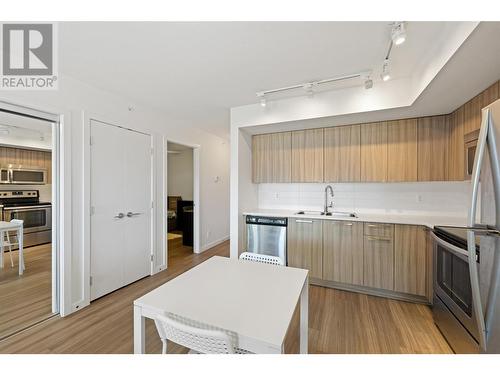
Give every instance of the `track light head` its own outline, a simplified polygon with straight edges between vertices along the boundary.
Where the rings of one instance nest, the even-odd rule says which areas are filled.
[[[385,59],[384,62],[381,75],[381,79],[384,81],[388,81],[391,77],[390,78],[389,61],[388,59]]]
[[[257,95],[260,99],[260,104],[264,109],[267,105],[267,101],[264,93],[260,92],[261,93],[257,93]]]
[[[391,31],[391,38],[393,43],[397,46],[402,44],[405,42],[407,35],[405,22],[397,22],[393,24]]]

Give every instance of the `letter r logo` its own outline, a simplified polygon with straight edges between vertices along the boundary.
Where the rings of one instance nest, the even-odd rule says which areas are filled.
[[[38,75],[40,76],[53,74],[53,24],[3,24],[3,66],[3,74],[20,76],[27,75]]]

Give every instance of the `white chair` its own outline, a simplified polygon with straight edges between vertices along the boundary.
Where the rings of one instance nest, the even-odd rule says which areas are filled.
[[[244,260],[263,263],[281,266],[284,266],[284,263],[282,259],[278,257],[274,256],[267,255],[247,252],[243,252],[240,256],[239,258],[240,260]]]
[[[171,315],[160,315],[155,318],[155,324],[162,342],[162,353],[167,354],[167,339],[192,350],[188,353],[219,354],[245,354],[250,352],[235,347],[233,337],[227,332],[210,328],[206,328],[202,325],[182,318]]]
[[[11,264],[11,267],[14,267],[14,264],[12,256],[12,247],[16,245],[19,245],[18,240],[18,236],[17,231],[12,231],[16,233],[14,235],[17,240],[17,242],[15,242],[11,241],[11,236],[10,231],[6,230],[3,235],[1,239],[3,242],[3,248],[7,247],[9,248],[9,252]],[[25,268],[24,261],[24,257],[20,252],[18,258],[19,262],[22,262],[22,267],[24,271]],[[16,219],[13,219],[9,222],[18,224],[23,225],[24,221]]]
[[[9,252],[11,264],[11,267],[14,267],[14,264],[12,256],[12,246],[17,244],[11,242],[10,238],[9,231],[4,231],[6,232],[2,232],[2,236],[3,246],[4,250],[7,246],[9,248]]]

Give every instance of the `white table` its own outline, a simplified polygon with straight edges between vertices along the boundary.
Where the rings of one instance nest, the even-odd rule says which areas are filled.
[[[23,243],[23,224],[21,223],[12,222],[0,221],[0,268],[4,268],[4,259],[3,261],[4,253],[4,245],[3,247],[4,239],[4,233],[8,231],[12,231],[16,230],[17,234],[19,251],[18,261],[19,265],[19,275],[22,275],[24,270],[24,266]]]
[[[297,304],[300,299],[300,353],[307,353],[308,347],[308,270],[285,267],[215,256],[134,301],[134,353],[145,353],[145,318],[153,319],[160,314],[170,313],[236,333],[238,338],[237,347],[256,353],[284,353],[284,340]]]

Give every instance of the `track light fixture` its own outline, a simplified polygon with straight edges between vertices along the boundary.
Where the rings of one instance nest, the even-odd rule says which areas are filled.
[[[405,42],[407,35],[405,22],[395,22],[392,27],[391,32],[391,39],[393,43],[397,46],[402,44]]]
[[[308,97],[312,98],[314,96],[313,83],[306,83],[303,87],[306,92]]]
[[[368,70],[357,73],[325,79],[298,84],[264,91],[257,92],[256,95],[259,99],[262,107],[266,107],[267,103],[267,96],[284,92],[289,91],[305,90],[308,97],[313,97],[315,92],[315,88],[321,86],[325,87],[325,85],[352,79],[356,78],[362,80],[366,89],[373,87],[373,82],[371,78],[372,71]]]
[[[389,60],[387,57],[384,61],[383,67],[381,75],[381,79],[384,81],[388,81],[391,77],[390,76],[389,64]]]
[[[260,104],[264,109],[267,105],[267,101],[264,93],[257,93],[257,95],[260,99]]]

